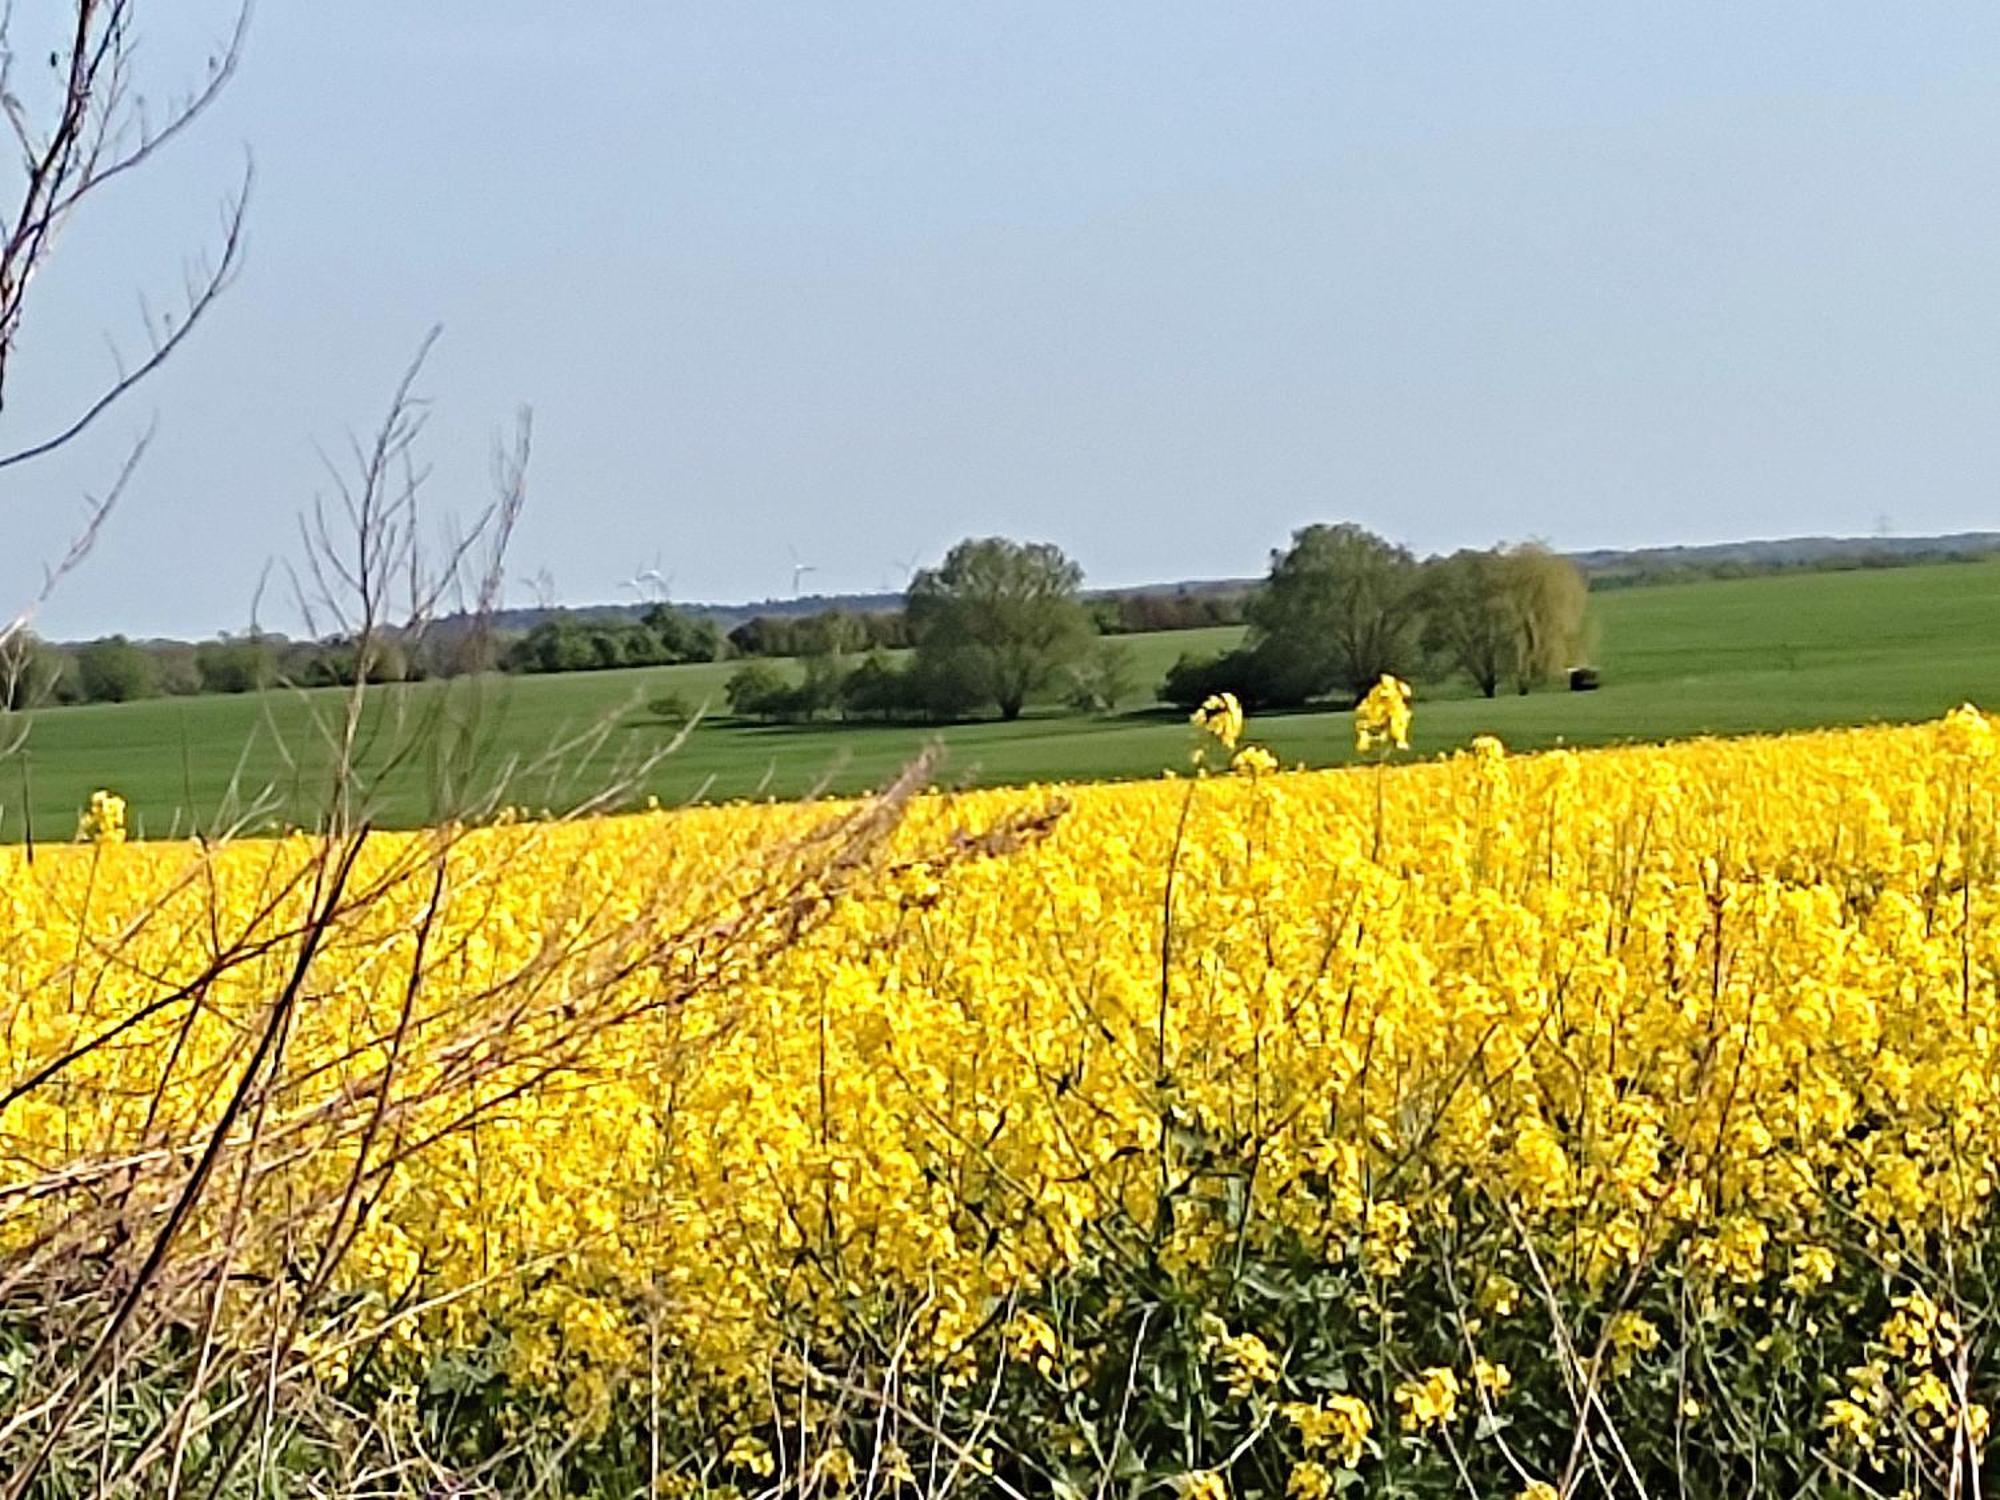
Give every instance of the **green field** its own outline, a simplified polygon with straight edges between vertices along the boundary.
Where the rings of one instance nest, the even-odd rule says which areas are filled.
[[[1487,730],[1519,748],[1928,718],[1965,699],[2000,706],[2000,561],[1871,571],[1798,575],[1623,590],[1594,598],[1605,687],[1592,695],[1553,691],[1483,701],[1455,683],[1421,691],[1414,738],[1419,753],[1450,749]],[[106,786],[128,797],[134,829],[156,836],[215,826],[250,811],[304,822],[320,804],[329,749],[320,725],[339,707],[336,691],[59,708],[28,716],[26,751],[0,761],[0,838],[21,839],[31,806],[36,837],[66,838],[91,790]],[[375,813],[384,823],[419,823],[451,800],[444,762],[456,760],[459,786],[516,768],[509,800],[531,807],[566,807],[616,771],[651,757],[674,733],[643,706],[666,691],[720,708],[730,664],[441,683],[378,693],[369,733]],[[1033,711],[1016,724],[976,723],[945,728],[747,725],[716,715],[646,776],[643,789],[664,801],[854,790],[880,783],[929,741],[943,746],[942,781],[956,785],[1147,776],[1184,763],[1189,731],[1178,716],[1155,708],[1103,719]],[[1259,718],[1253,734],[1288,763],[1332,764],[1352,757],[1348,715],[1316,711]],[[1129,637],[1149,689],[1182,650],[1218,650],[1237,634],[1222,630]],[[601,727],[590,755],[571,750],[546,771],[550,747]],[[466,747],[453,759],[436,751],[444,742]],[[459,728],[438,735],[441,716]]]

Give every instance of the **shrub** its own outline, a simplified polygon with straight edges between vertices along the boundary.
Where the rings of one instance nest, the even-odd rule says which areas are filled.
[[[0,710],[17,711],[59,703],[73,703],[81,700],[81,688],[72,655],[21,630],[10,639],[0,643]]]
[[[669,724],[683,725],[693,720],[697,711],[684,694],[677,691],[672,691],[651,699],[647,705],[647,710],[652,716]]]
[[[76,651],[77,674],[83,697],[89,702],[121,702],[153,696],[158,691],[156,665],[150,654],[120,634],[90,642]]]
[[[1107,641],[1099,643],[1086,661],[1068,670],[1064,696],[1066,703],[1078,712],[1100,714],[1113,713],[1136,692],[1136,659],[1130,647]]]
[[[1190,712],[1215,693],[1232,692],[1247,710],[1295,706],[1306,700],[1302,688],[1274,661],[1270,651],[1246,645],[1226,653],[1202,655],[1182,653],[1159,688],[1161,700]]]
[[[919,717],[923,709],[916,700],[909,670],[896,667],[882,652],[871,652],[847,674],[839,687],[839,706],[844,716],[860,719],[889,720]]]
[[[269,643],[257,636],[203,642],[195,649],[195,666],[202,690],[207,692],[235,694],[262,690],[274,680],[276,673],[275,653]]]
[[[738,668],[730,677],[725,687],[725,695],[732,712],[740,717],[770,720],[789,718],[795,711],[796,697],[794,685],[781,670],[764,661],[752,661]]]

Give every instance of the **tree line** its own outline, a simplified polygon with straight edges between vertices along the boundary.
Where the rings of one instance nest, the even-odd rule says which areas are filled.
[[[1464,550],[1420,561],[1408,549],[1352,524],[1315,524],[1295,532],[1290,547],[1274,554],[1268,579],[1247,605],[1248,636],[1241,646],[1225,654],[1181,657],[1162,686],[1162,699],[1183,706],[1198,704],[1213,692],[1228,690],[1250,707],[1293,707],[1317,700],[1356,700],[1386,673],[1414,681],[1461,674],[1489,698],[1505,687],[1522,694],[1560,679],[1589,654],[1588,585],[1575,563],[1537,543]]]
[[[125,702],[154,697],[256,692],[282,681],[311,687],[353,683],[357,651],[350,641],[298,642],[256,633],[198,643],[148,641],[136,642],[118,634],[72,645],[56,645],[22,633],[0,649],[0,709],[13,710],[52,705]],[[415,675],[406,651],[391,643],[377,647],[367,673],[373,682]]]
[[[481,671],[535,674],[675,665],[741,658],[834,659],[908,650],[914,642],[907,611],[829,609],[805,615],[758,614],[723,634],[711,618],[658,602],[634,619],[582,613],[557,615],[522,631],[483,635],[435,626],[422,641],[386,638],[372,647],[368,672],[371,682],[414,681]],[[0,710],[158,697],[255,692],[277,684],[308,687],[352,685],[357,654],[353,643],[337,638],[305,642],[254,630],[209,641],[133,640],[119,634],[81,643],[56,644],[20,631],[0,654]],[[1089,624],[1097,634],[1112,635],[1242,624],[1245,598],[1240,592],[1208,591],[1136,591],[1098,596],[1083,601]],[[842,710],[863,717],[964,713],[976,700],[937,684],[925,690],[914,708],[870,675],[845,702],[815,687],[786,701],[776,690],[752,696],[790,717]]]
[[[1030,700],[1065,678],[1082,679],[1097,625],[1081,597],[1082,570],[1053,545],[994,537],[963,540],[937,566],[917,573],[908,590],[902,619],[910,649],[899,661],[878,645],[854,660],[832,632],[822,631],[802,641],[801,677],[796,680],[771,663],[755,662],[738,669],[726,687],[730,709],[739,716],[798,722],[829,713],[862,720],[951,720],[989,707],[1004,720],[1017,719]]]
[[[502,670],[526,674],[672,665],[715,660],[723,651],[723,638],[713,622],[660,602],[649,607],[638,620],[608,620],[560,616],[540,624],[505,645],[496,663]]]
[[[1409,550],[1352,524],[1306,526],[1274,558],[1266,581],[1237,606],[1249,631],[1231,652],[1181,656],[1158,689],[1160,699],[1187,708],[1225,690],[1254,707],[1287,707],[1319,702],[1351,704],[1385,673],[1421,681],[1461,674],[1488,697],[1504,689],[1522,693],[1562,679],[1589,651],[1587,585],[1574,563],[1535,543],[1464,551],[1420,561]],[[960,542],[939,565],[916,576],[902,617],[910,650],[895,659],[879,644],[854,652],[832,631],[797,638],[798,676],[763,661],[744,665],[727,684],[728,708],[740,717],[797,723],[818,718],[945,721],[984,711],[1012,721],[1033,701],[1059,701],[1078,711],[1113,712],[1138,690],[1133,654],[1112,640],[1081,594],[1082,569],[1052,545],[977,537]]]
[[[200,642],[133,640],[118,634],[74,644],[53,644],[24,631],[0,645],[0,711],[91,703],[119,703],[159,697],[254,693],[278,685],[309,688],[353,685],[363,653],[356,641],[342,636],[307,642],[256,631]],[[499,665],[497,644],[470,635],[442,632],[402,638],[382,631],[368,645],[365,672],[370,684],[413,681],[490,670]]]
[[[1550,683],[1587,654],[1585,579],[1572,562],[1534,543],[1419,560],[1407,549],[1350,523],[1302,528],[1251,591],[1142,591],[1086,598],[1081,568],[1053,544],[970,537],[913,579],[902,610],[756,617],[723,636],[713,621],[661,602],[634,619],[560,615],[509,639],[434,629],[420,639],[377,641],[367,657],[371,681],[404,681],[489,670],[547,673],[746,659],[726,687],[729,710],[746,718],[948,721],[986,712],[1011,721],[1032,702],[1059,702],[1079,712],[1115,712],[1142,691],[1133,654],[1114,639],[1127,632],[1243,623],[1248,634],[1234,651],[1181,657],[1156,690],[1161,700],[1188,707],[1223,689],[1255,708],[1352,701],[1384,672],[1419,681],[1461,673],[1487,695]],[[253,633],[201,643],[135,642],[118,635],[69,647],[17,636],[0,662],[0,708],[71,702],[120,702],[161,695],[253,692],[278,683],[306,687],[352,683],[359,655],[350,641],[299,642]]]
[[[905,610],[848,611],[837,607],[805,615],[757,615],[730,630],[725,638],[728,654],[743,657],[803,658],[826,652],[898,651],[914,645],[908,616]],[[1082,602],[1096,634],[1111,636],[1243,625],[1248,590],[1224,586],[1182,587],[1170,589],[1142,589],[1085,595]]]
[[[2000,549],[1986,543],[1955,545],[1925,539],[1905,539],[1869,546],[1845,547],[1816,554],[1792,555],[1781,550],[1784,544],[1767,544],[1770,553],[1710,558],[1701,555],[1702,549],[1667,549],[1631,554],[1606,562],[1593,562],[1587,574],[1593,591],[1804,574],[1858,572],[1992,561]]]

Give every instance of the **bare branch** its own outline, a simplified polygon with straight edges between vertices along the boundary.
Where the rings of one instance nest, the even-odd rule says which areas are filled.
[[[219,257],[210,268],[201,273],[180,317],[161,328],[150,328],[150,353],[132,369],[125,370],[72,420],[47,438],[0,456],[0,471],[43,457],[69,443],[89,428],[95,421],[165,363],[177,351],[232,281],[240,264],[248,200],[254,172],[246,165],[243,183],[224,209],[224,237]],[[4,363],[8,345],[0,341],[0,382],[4,382]],[[0,383],[0,402],[4,402],[4,385]]]
[[[253,5],[247,0],[238,9],[224,47],[210,57],[204,81],[190,94],[174,104],[163,122],[154,127],[145,119],[142,106],[124,122],[136,128],[128,146],[114,151],[111,159],[100,163],[55,207],[58,215],[69,212],[80,198],[142,164],[207,111],[236,73],[247,37]]]

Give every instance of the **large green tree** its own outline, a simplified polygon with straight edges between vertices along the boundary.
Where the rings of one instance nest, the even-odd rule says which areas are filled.
[[[1351,523],[1310,525],[1295,532],[1289,550],[1274,555],[1269,579],[1248,607],[1254,649],[1273,701],[1298,701],[1336,691],[1358,697],[1384,673],[1408,674],[1414,657],[1420,608],[1417,564],[1408,550]]]
[[[719,630],[711,618],[691,614],[665,602],[658,602],[649,607],[639,622],[659,642],[656,654],[659,663],[670,664],[712,661],[720,655],[722,642]]]
[[[1509,547],[1501,556],[1507,599],[1513,615],[1517,643],[1513,679],[1518,692],[1527,693],[1533,685],[1559,677],[1585,654],[1589,646],[1588,585],[1575,563],[1536,542]]]
[[[195,664],[202,690],[213,693],[241,693],[258,691],[270,685],[276,676],[276,654],[270,642],[257,634],[236,637],[226,637],[202,643],[195,648]]]
[[[1420,584],[1424,649],[1454,669],[1463,671],[1485,697],[1494,697],[1501,683],[1515,676],[1520,655],[1518,618],[1509,595],[1509,572],[1505,557],[1499,551],[1466,549],[1425,563]]]
[[[152,696],[157,692],[156,669],[152,656],[120,634],[87,643],[76,651],[76,662],[79,680],[84,697],[90,702],[121,702]]]
[[[1422,640],[1426,648],[1464,673],[1489,698],[1507,681],[1523,694],[1537,684],[1558,677],[1582,655],[1587,642],[1587,583],[1573,562],[1537,543],[1481,551],[1465,550],[1424,564],[1419,592],[1423,615]]]
[[[1079,595],[1083,571],[1054,545],[993,537],[967,539],[953,547],[939,567],[919,572],[908,593],[907,613],[921,674],[943,674],[960,681],[976,700],[993,703],[1005,720],[1017,719],[1029,697],[1052,684],[1060,670],[1084,654],[1093,632]]]

